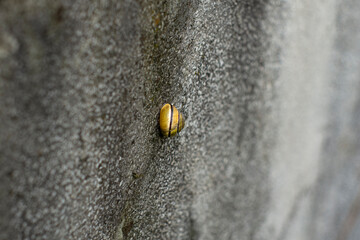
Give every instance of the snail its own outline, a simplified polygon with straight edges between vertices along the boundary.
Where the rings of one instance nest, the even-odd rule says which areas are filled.
[[[185,120],[180,112],[172,105],[168,103],[164,104],[160,111],[160,117],[159,121],[160,125],[160,129],[163,136],[168,137],[176,135],[176,133],[180,132],[183,129],[185,124]]]

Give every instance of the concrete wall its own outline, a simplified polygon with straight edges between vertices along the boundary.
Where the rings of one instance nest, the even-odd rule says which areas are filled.
[[[224,1],[57,1],[35,0],[21,1],[1,0],[0,6],[0,149],[0,239],[264,239],[335,240],[360,238],[360,70],[360,3],[354,0],[336,1],[278,1],[274,0]],[[175,138],[161,138],[157,123],[160,106],[166,102],[173,103],[184,115],[186,122],[184,130]]]

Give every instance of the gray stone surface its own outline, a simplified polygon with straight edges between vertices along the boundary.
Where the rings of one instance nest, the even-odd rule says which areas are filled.
[[[360,183],[360,71],[360,29],[359,20],[360,4],[355,0],[335,1],[181,1],[57,1],[35,0],[21,1],[1,0],[0,8],[0,239],[292,239],[360,239]],[[164,102],[173,103],[186,117],[186,127],[177,137],[165,139],[161,137],[157,125],[159,109]]]

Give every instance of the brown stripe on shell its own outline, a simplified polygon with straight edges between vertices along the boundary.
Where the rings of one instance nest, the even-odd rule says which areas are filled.
[[[170,138],[171,134],[171,130],[173,119],[173,105],[170,104],[171,108],[171,114],[169,128],[169,133],[168,135]]]

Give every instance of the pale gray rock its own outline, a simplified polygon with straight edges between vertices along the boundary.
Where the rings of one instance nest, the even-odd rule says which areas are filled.
[[[278,1],[274,0],[224,1],[63,1],[37,0],[21,1],[1,0],[0,8],[0,239],[231,239],[328,240],[360,238],[360,174],[360,24],[360,3],[354,0],[336,1]],[[161,138],[158,127],[159,108],[166,102],[174,104],[187,119],[183,132],[172,138]]]

